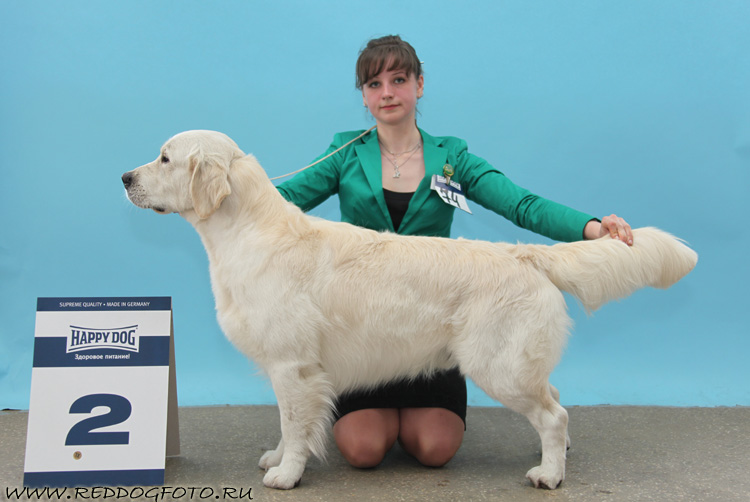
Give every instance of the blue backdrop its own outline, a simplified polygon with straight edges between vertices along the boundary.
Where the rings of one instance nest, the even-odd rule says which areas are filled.
[[[426,69],[425,97],[421,102],[419,124],[433,135],[457,135],[516,182],[554,200],[597,215],[617,212],[636,226],[656,225],[686,239],[701,254],[698,269],[668,292],[644,290],[587,318],[573,300],[569,302],[576,326],[563,361],[552,376],[565,404],[750,405],[750,332],[746,323],[749,233],[742,222],[749,212],[750,122],[750,3],[740,0],[531,1],[527,0],[407,1],[133,1],[125,2],[27,0],[0,2],[0,317],[0,408],[27,408],[29,396],[36,296],[173,296],[180,405],[274,403],[269,383],[224,338],[216,323],[204,250],[195,231],[177,215],[163,216],[133,207],[124,197],[120,174],[155,158],[162,142],[179,131],[198,128],[224,131],[257,157],[272,176],[300,168],[326,148],[335,132],[371,126],[354,85],[353,65],[359,50],[369,38],[397,32],[416,47]],[[453,235],[490,240],[548,242],[476,206],[474,216],[458,215]],[[313,213],[338,220],[336,200],[329,201]],[[471,389],[470,404],[493,404],[479,390]]]

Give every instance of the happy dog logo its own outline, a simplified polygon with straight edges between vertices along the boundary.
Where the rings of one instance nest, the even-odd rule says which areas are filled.
[[[83,327],[77,326],[70,326],[70,331],[67,338],[66,353],[70,353],[98,349],[112,349],[123,350],[137,353],[139,350],[139,337],[137,333],[138,325],[119,328],[104,329]]]

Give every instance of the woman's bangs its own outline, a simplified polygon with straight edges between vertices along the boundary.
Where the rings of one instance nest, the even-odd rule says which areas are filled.
[[[372,54],[366,61],[362,61],[362,70],[359,80],[360,87],[385,70],[390,71],[403,70],[409,75],[413,74],[419,75],[418,68],[413,68],[412,57],[404,50],[400,48],[392,48],[379,54]]]

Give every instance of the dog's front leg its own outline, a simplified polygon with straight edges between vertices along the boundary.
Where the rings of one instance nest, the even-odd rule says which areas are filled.
[[[261,466],[265,464],[270,467],[263,480],[265,486],[282,489],[292,489],[299,483],[307,461],[311,453],[321,456],[325,454],[324,442],[330,422],[331,395],[332,390],[320,366],[296,363],[280,364],[268,371],[278,402],[280,416],[282,439],[277,450],[265,454],[261,460]]]
[[[269,468],[263,480],[264,486],[280,489],[290,489],[295,487],[299,482],[310,454],[305,435],[305,426],[296,419],[298,404],[291,402],[293,399],[276,390],[276,394],[280,413],[282,438],[276,451],[264,454],[261,458],[261,463],[265,460]],[[280,386],[274,381],[274,389]]]
[[[262,469],[267,470],[280,464],[283,455],[284,447],[284,442],[282,437],[279,443],[275,450],[270,450],[264,453],[261,458],[259,462],[259,467]]]

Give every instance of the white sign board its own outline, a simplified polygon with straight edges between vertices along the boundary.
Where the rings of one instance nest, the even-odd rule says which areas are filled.
[[[165,456],[179,454],[179,442],[171,298],[167,297],[128,298],[38,298],[35,339],[24,476],[24,486],[146,486],[164,484]]]

